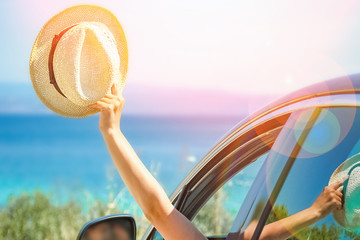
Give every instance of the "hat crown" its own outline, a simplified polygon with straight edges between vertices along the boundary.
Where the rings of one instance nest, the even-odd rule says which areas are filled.
[[[345,214],[346,220],[348,224],[349,225],[354,228],[358,228],[360,225],[360,186],[359,188],[360,180],[360,163],[355,163],[348,172],[349,177],[344,184],[344,193],[345,205],[344,203],[345,210]]]
[[[360,153],[357,153],[346,160],[338,166],[331,176],[329,181],[329,185],[339,181],[344,181],[342,186],[337,190],[343,191],[344,196],[343,200],[344,208],[337,210],[338,209],[333,210],[333,214],[334,218],[340,225],[349,230],[356,229],[360,228]],[[343,180],[347,178],[347,180]]]
[[[85,106],[93,103],[97,101],[110,91],[111,86],[114,81],[121,78],[120,69],[120,58],[114,37],[106,25],[98,22],[80,22],[75,26],[68,30],[60,39],[55,49],[53,61],[54,76],[59,87],[66,97],[74,103],[81,106]]]
[[[69,7],[51,17],[42,27],[36,38],[31,51],[29,66],[31,81],[36,94],[43,104],[55,113],[65,117],[72,117],[77,118],[86,117],[98,113],[99,109],[89,108],[85,106],[103,98],[106,93],[111,91],[112,82],[117,82],[121,92],[125,86],[128,67],[128,52],[127,43],[124,31],[116,16],[109,10],[100,6],[89,4],[82,4]],[[106,69],[102,72],[100,67],[105,65]],[[76,63],[76,66],[70,67],[71,63]],[[111,43],[114,39],[116,47]],[[91,76],[93,72],[97,76]]]

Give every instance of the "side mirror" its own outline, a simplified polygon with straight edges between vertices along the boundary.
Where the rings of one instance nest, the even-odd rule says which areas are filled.
[[[114,214],[116,215],[111,215],[98,218],[90,221],[85,224],[80,231],[78,235],[77,240],[136,240],[136,226],[134,218],[130,215],[120,214]]]

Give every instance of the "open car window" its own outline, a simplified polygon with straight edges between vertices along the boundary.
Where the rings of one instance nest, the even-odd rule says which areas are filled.
[[[265,153],[256,159],[251,163],[236,174],[233,177],[223,184],[201,208],[192,220],[192,223],[209,239],[225,239],[230,230],[232,224],[239,208],[242,204],[246,195],[265,160],[268,153]],[[156,231],[153,238],[155,240],[164,240],[160,233]]]
[[[252,239],[261,239],[263,231],[271,231],[272,223],[295,214],[310,207],[328,184],[331,176],[335,169],[348,158],[360,152],[360,114],[360,109],[351,107],[333,107],[329,108],[304,109],[293,113],[279,135],[264,164],[249,192],[239,212],[227,239],[242,239],[246,232],[252,234]],[[360,239],[360,229],[348,229],[339,224],[335,219],[332,212],[322,219],[297,231],[287,229],[290,234],[290,239]]]
[[[192,221],[192,222],[206,237],[226,236],[229,232],[238,210],[243,202],[248,191],[267,155],[267,153],[256,159],[256,160],[240,171],[224,184],[205,204],[196,215]]]

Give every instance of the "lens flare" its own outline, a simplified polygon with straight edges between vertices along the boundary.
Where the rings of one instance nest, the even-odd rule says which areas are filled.
[[[317,154],[321,154],[325,153],[334,148],[339,139],[341,130],[339,121],[335,115],[331,111],[325,110],[320,113],[320,115],[315,124],[312,128],[306,139],[306,140],[302,146],[302,150],[310,153]],[[298,128],[294,129],[294,134],[297,141],[299,140],[302,130]],[[302,122],[298,122],[294,125],[302,125]]]

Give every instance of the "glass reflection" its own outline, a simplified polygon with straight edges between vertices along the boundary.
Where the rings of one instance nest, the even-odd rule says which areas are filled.
[[[294,143],[298,142],[299,136],[306,130],[305,125],[312,111],[299,111],[287,122],[275,143],[264,165],[264,169],[260,173],[257,178],[262,179],[263,184],[257,187],[256,192],[251,194],[256,196],[253,202],[253,206],[240,232],[241,237],[237,236],[233,239],[249,239],[260,225],[260,240],[266,235],[270,235],[277,239],[360,239],[360,227],[350,229],[339,224],[334,218],[334,212],[344,208],[345,203],[343,196],[342,182],[329,187],[330,177],[337,167],[350,157],[360,152],[360,108],[334,107],[332,108],[323,108],[309,132],[298,154],[293,155]],[[278,184],[281,179],[281,175],[289,162],[293,162],[284,178],[282,184]],[[264,208],[269,210],[264,216]],[[280,188],[276,194],[276,186]],[[358,207],[360,202],[355,201]]]

